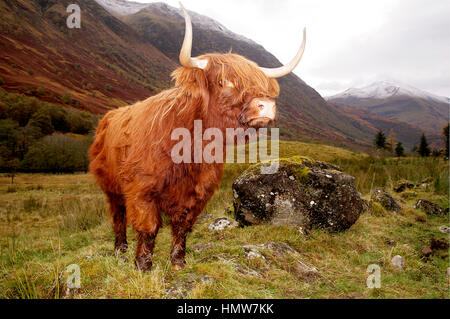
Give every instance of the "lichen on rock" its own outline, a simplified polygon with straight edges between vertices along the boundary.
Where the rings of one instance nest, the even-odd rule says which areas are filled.
[[[354,178],[343,173],[341,169],[333,165],[309,159],[305,157],[296,156],[289,158],[284,158],[270,162],[278,164],[278,170],[273,174],[262,174],[260,167],[269,163],[261,163],[250,167],[233,183],[234,205],[234,212],[236,220],[242,225],[265,224],[280,225],[288,225],[302,228],[306,230],[313,228],[319,228],[331,231],[340,231],[348,228],[355,223],[363,209],[363,202],[354,185]]]

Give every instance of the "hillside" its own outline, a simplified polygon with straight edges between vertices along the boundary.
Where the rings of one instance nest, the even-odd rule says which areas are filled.
[[[336,112],[342,113],[360,123],[361,126],[372,130],[374,136],[379,129],[384,132],[385,136],[388,137],[391,131],[394,130],[395,136],[395,140],[402,142],[407,152],[411,151],[413,147],[418,145],[423,131],[420,129],[404,122],[384,117],[362,110],[353,107],[342,105],[338,103],[329,102],[330,107],[335,108]],[[443,140],[441,135],[437,134],[427,133],[427,140],[429,144],[432,148],[439,149],[443,147]]]
[[[63,175],[23,174],[17,176],[15,185],[10,185],[10,178],[0,175],[0,243],[3,251],[0,257],[0,298],[7,298],[218,298],[342,298],[448,298],[448,250],[431,255],[428,261],[421,258],[423,246],[430,245],[430,239],[446,240],[447,235],[439,231],[439,226],[448,224],[448,216],[431,216],[413,207],[418,198],[425,198],[448,208],[448,164],[439,159],[421,158],[387,159],[373,157],[325,145],[290,142],[281,142],[280,156],[303,155],[340,166],[345,172],[355,177],[355,185],[368,201],[370,189],[381,187],[388,191],[402,178],[418,184],[424,179],[431,177],[434,181],[431,185],[400,194],[392,193],[404,209],[398,214],[384,210],[379,204],[371,202],[368,209],[349,230],[338,233],[329,233],[319,229],[303,235],[296,227],[263,225],[212,231],[207,228],[215,218],[224,217],[233,200],[231,184],[248,165],[227,163],[221,186],[203,212],[188,238],[187,247],[187,265],[182,271],[174,271],[170,266],[169,255],[171,240],[170,228],[166,218],[157,238],[152,272],[144,273],[135,270],[133,263],[136,243],[134,232],[129,228],[129,251],[123,255],[113,254],[114,238],[104,195],[95,183],[91,175]],[[247,258],[242,246],[263,244],[269,242],[284,243],[299,253],[291,257],[264,251],[265,260]],[[81,270],[81,287],[75,291],[66,291],[67,265],[78,264]],[[381,267],[381,289],[368,289],[366,283],[368,276],[367,269],[372,263]],[[405,269],[399,270],[390,263],[394,255],[401,255],[405,261]],[[318,275],[308,276],[298,264],[305,263],[316,267]]]
[[[65,9],[72,2],[68,0],[0,0],[0,45],[2,52],[0,59],[0,75],[4,83],[2,87],[8,91],[19,92],[35,96],[42,100],[67,105],[97,113],[104,113],[109,109],[143,99],[169,85],[171,71],[175,68],[175,64],[151,44],[142,39],[134,30],[108,13],[93,0],[85,0],[82,4],[82,27],[78,29],[69,29],[66,25],[67,14]]]
[[[444,125],[448,122],[449,116],[449,99],[445,97],[440,97],[404,84],[391,81],[380,81],[362,88],[351,88],[341,93],[327,98],[328,101],[341,105],[350,106],[356,109],[366,111],[387,118],[404,122],[414,126],[423,131],[439,135]]]
[[[17,92],[36,97],[43,101],[89,111],[95,114],[102,114],[110,109],[140,100],[171,86],[170,73],[179,65],[178,55],[184,33],[184,22],[178,10],[163,3],[143,4],[120,0],[84,0],[82,6],[82,29],[68,29],[66,24],[68,0],[0,0],[0,45],[2,52],[0,59],[0,81],[2,88],[9,92]],[[350,112],[337,111],[333,105],[329,105],[317,92],[294,74],[279,79],[281,94],[278,100],[278,126],[283,139],[317,141],[354,148],[366,148],[371,145],[376,129],[385,129],[372,120],[371,125]],[[254,41],[233,33],[220,23],[204,16],[191,12],[194,30],[193,55],[215,51],[227,52],[231,49],[266,67],[276,67],[282,65],[277,59]],[[299,35],[292,33],[292,41],[301,39]],[[411,143],[406,139],[401,141],[406,144]]]

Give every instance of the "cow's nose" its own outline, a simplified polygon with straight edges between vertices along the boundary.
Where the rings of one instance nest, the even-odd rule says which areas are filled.
[[[276,104],[274,101],[266,100],[259,100],[257,104],[259,111],[259,116],[268,118],[272,120],[274,120],[276,115]]]

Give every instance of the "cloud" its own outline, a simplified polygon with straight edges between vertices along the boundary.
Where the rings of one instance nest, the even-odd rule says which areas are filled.
[[[288,62],[297,50],[301,40],[301,30],[307,25],[308,40],[304,58],[295,73],[323,95],[335,94],[351,86],[362,86],[377,80],[394,79],[440,95],[450,96],[450,14],[450,1],[446,0],[341,0],[230,0],[226,1],[210,0],[184,0],[184,4],[187,8],[217,20],[231,30],[254,40],[262,45],[282,62]],[[178,6],[178,0],[166,0],[171,6]],[[140,2],[154,2],[149,0],[136,0]]]
[[[360,86],[372,81],[392,78],[440,95],[450,96],[450,21],[448,17],[450,13],[450,1],[433,1],[433,5],[427,5],[425,1],[401,1],[388,16],[387,21],[378,29],[350,39],[323,63],[309,70],[319,84],[324,77],[331,81],[350,82],[357,77],[361,78]],[[322,89],[331,92],[335,88],[321,85]]]

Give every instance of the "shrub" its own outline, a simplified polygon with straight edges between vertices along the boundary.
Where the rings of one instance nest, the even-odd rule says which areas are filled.
[[[26,171],[37,172],[46,172],[61,173],[65,172],[70,173],[78,171],[87,171],[89,161],[87,151],[92,141],[91,138],[78,138],[58,133],[45,137],[30,148],[29,152],[25,156],[21,164],[21,169]]]
[[[68,93],[64,93],[62,97],[61,98],[61,102],[65,104],[71,104],[72,100],[71,95]]]
[[[46,135],[50,134],[54,132],[54,128],[52,122],[52,121],[49,110],[46,108],[41,108],[40,110],[33,114],[28,124],[30,126],[34,126],[40,129],[42,133],[42,134]]]

